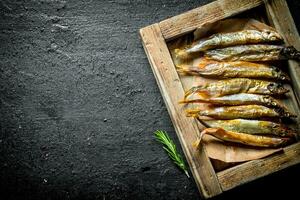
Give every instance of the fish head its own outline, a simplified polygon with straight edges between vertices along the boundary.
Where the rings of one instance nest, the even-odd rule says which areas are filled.
[[[274,97],[269,96],[265,95],[267,96],[263,96],[263,102],[270,107],[277,108],[279,109],[277,110],[281,112],[279,113],[282,113],[286,111],[287,109],[285,105],[281,102],[276,99],[272,98]],[[280,109],[282,110],[279,110]]]
[[[289,118],[293,118],[297,117],[297,115],[293,113],[286,111],[284,111],[283,114],[283,116]]]
[[[278,133],[278,136],[283,137],[293,138],[296,139],[298,134],[295,130],[289,127],[281,125],[282,124],[276,124],[272,127],[274,131]]]
[[[274,73],[274,74],[279,80],[284,81],[290,81],[290,79],[288,75],[284,72],[282,71],[277,67],[272,67],[272,69]]]
[[[280,124],[275,124],[272,126],[272,130],[273,128],[274,132],[277,132],[279,136],[284,137],[289,137],[293,138],[296,137],[297,133],[296,131],[291,128],[284,126],[283,126]]]
[[[284,94],[290,91],[288,89],[284,87],[282,83],[277,83],[273,82],[269,84],[268,84],[267,88],[271,93],[275,95],[275,94],[280,95]]]
[[[285,73],[283,72],[279,72],[278,74],[278,78],[283,81],[290,81],[290,80],[289,76]]]
[[[277,41],[282,40],[282,38],[279,33],[276,32],[271,30],[265,30],[267,29],[263,30],[262,31],[262,36],[268,40],[273,41]]]
[[[282,137],[286,137],[287,135],[287,137],[296,138],[297,136],[297,132],[294,130],[288,127],[284,127],[286,128],[283,128],[285,132],[286,133],[282,135],[285,135]]]
[[[297,115],[288,111],[283,108],[278,107],[276,109],[275,107],[275,111],[282,117],[289,118],[297,117]]]
[[[278,101],[270,96],[266,96],[268,95],[264,96],[263,97],[263,102],[267,104],[266,105],[273,107],[282,107],[282,104]]]

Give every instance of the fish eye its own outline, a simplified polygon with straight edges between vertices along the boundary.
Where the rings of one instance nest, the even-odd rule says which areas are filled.
[[[278,37],[272,33],[269,33],[269,38],[272,40],[277,40]]]
[[[285,76],[281,76],[282,81],[283,80],[286,80],[286,77]]]
[[[268,90],[272,92],[274,92],[275,89],[274,84],[275,83],[270,83],[267,87]]]
[[[277,38],[276,36],[273,36],[269,39],[274,40],[278,39]]]
[[[283,84],[282,83],[278,83],[277,86],[279,88],[283,88]]]
[[[280,126],[276,124],[271,127],[275,129],[276,129],[280,127]]]
[[[276,112],[281,115],[285,117],[289,117],[290,115],[291,114],[283,110],[285,109],[278,107],[277,107],[278,108],[274,108],[275,112]]]
[[[272,101],[270,96],[263,96],[263,101],[267,103],[267,104],[271,106],[272,105]],[[269,89],[269,88],[268,87],[268,89]]]

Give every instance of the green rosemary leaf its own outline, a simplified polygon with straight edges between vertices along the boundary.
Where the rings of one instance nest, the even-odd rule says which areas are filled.
[[[163,148],[168,154],[169,156],[178,167],[184,171],[188,178],[189,176],[186,165],[181,156],[178,152],[176,148],[176,146],[165,131],[158,130],[154,132],[154,134],[158,142],[162,143],[164,145]]]

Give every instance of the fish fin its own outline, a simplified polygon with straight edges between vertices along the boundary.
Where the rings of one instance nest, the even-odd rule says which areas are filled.
[[[186,116],[191,117],[196,117],[194,118],[198,117],[198,112],[201,110],[197,109],[188,109],[184,112],[186,112]]]
[[[216,63],[219,61],[210,60],[206,58],[205,58],[202,60],[201,61],[198,65],[198,66],[200,69],[204,69],[207,65]]]
[[[199,90],[198,95],[204,98],[209,98],[210,96],[208,91],[200,91]]]
[[[202,60],[201,61],[198,65],[198,66],[200,69],[204,69],[208,64],[211,64],[207,61],[209,60],[204,59]]]
[[[178,102],[180,104],[197,103],[206,103],[206,101],[201,99],[195,99],[189,100],[185,99]]]

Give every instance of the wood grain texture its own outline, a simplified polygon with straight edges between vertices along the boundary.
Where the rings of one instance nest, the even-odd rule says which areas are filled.
[[[287,45],[291,45],[295,47],[296,49],[300,50],[300,45],[299,34],[296,27],[290,12],[287,4],[285,0],[266,0],[265,5],[270,23],[272,24],[283,37]],[[288,69],[289,67],[289,73],[292,79],[292,83],[298,102],[299,106],[300,104],[300,67],[299,62],[291,60],[290,59]]]
[[[184,95],[184,91],[164,39],[158,24],[155,24],[139,30],[143,41],[143,45],[150,63],[165,103],[179,139],[189,165],[201,194],[205,199],[216,195],[222,192],[214,170],[206,153],[202,148],[200,152],[192,146],[193,142],[197,139],[197,134],[199,130],[195,120],[187,117],[183,114],[184,112],[182,106],[178,104]]]
[[[225,191],[293,165],[300,163],[300,143],[295,144],[285,148],[283,152],[277,154],[266,158],[252,161],[227,169],[216,174],[208,157],[204,149],[197,151],[191,144],[197,139],[197,135],[203,127],[194,120],[186,117],[183,113],[183,108],[177,102],[182,99],[184,93],[182,80],[177,73],[166,44],[166,41],[187,33],[204,24],[214,22],[250,9],[265,3],[266,8],[269,21],[284,37],[286,44],[294,46],[300,50],[299,36],[286,3],[284,0],[241,0],[237,1],[231,0],[220,0],[204,6],[144,28],[140,30],[144,48],[151,65],[154,74],[180,142],[202,197],[207,198],[215,196]],[[299,100],[300,86],[300,68],[297,62],[293,61],[289,61],[289,71],[293,80],[293,88],[296,94],[290,96],[293,103],[292,108],[299,115],[299,101],[297,104],[296,95]],[[299,125],[299,116],[296,121]]]
[[[298,143],[288,147],[284,149],[284,153],[276,155],[262,159],[249,162],[223,171],[218,173],[217,175],[219,179],[222,190],[226,191],[235,187],[259,178],[280,170],[293,165],[300,163],[300,144]],[[269,0],[265,1],[265,5],[269,22],[279,31],[284,38],[286,44],[295,46],[298,49],[300,49],[299,35],[296,28],[290,13],[289,9],[285,0]],[[289,73],[292,79],[293,90],[296,96],[290,95],[291,100],[296,104],[292,106],[294,111],[299,115],[299,111],[300,83],[300,70],[299,63],[295,61],[290,60],[288,68],[289,69]],[[243,178],[241,179],[240,173],[243,173]],[[299,125],[299,116],[296,121]],[[259,170],[256,169],[259,165]],[[298,106],[297,104],[297,100],[298,98]]]
[[[211,23],[234,15],[250,9],[260,5],[263,3],[263,0],[219,0],[214,2],[213,2],[204,6],[197,8],[182,14],[165,20],[159,23],[163,36],[167,40],[177,37],[192,31],[201,26],[207,23]]]
[[[267,175],[278,171],[290,166],[300,163],[300,143],[298,143],[285,148],[284,147],[284,152],[268,157],[264,159],[255,160],[233,167],[218,173],[217,174],[222,190],[226,191],[238,186],[254,180]]]

